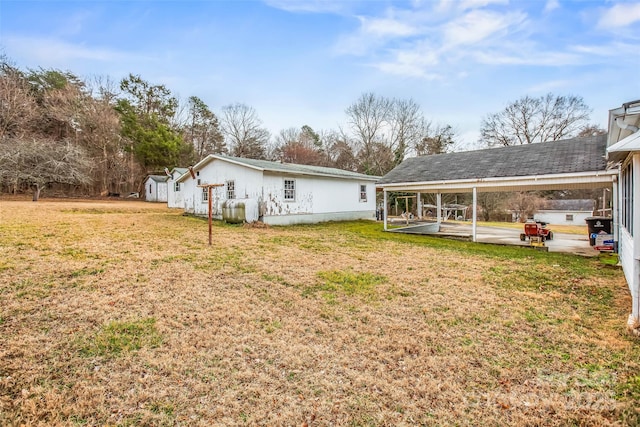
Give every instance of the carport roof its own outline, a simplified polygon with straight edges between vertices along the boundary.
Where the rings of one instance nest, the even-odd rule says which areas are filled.
[[[377,183],[378,187],[400,190],[437,189],[469,189],[476,187],[485,191],[508,191],[519,187],[534,188],[569,188],[573,185],[579,185],[583,188],[591,182],[598,184],[611,180],[611,172],[607,172],[606,149],[607,135],[598,135],[557,141],[453,153],[440,154],[407,159],[383,177]]]

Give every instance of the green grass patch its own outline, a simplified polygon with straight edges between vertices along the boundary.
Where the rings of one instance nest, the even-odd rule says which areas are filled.
[[[335,303],[340,294],[350,296],[357,296],[367,301],[373,300],[377,298],[376,286],[387,282],[387,277],[366,272],[362,273],[358,273],[350,271],[341,271],[335,270],[331,271],[321,271],[316,274],[320,281],[319,285],[307,291],[311,293],[319,290],[328,303]]]
[[[156,321],[153,317],[145,319],[119,322],[115,321],[111,322],[106,325],[91,339],[90,339],[81,346],[81,353],[86,356],[116,356],[133,351],[139,350],[144,347],[153,348],[158,347],[162,342],[162,337],[157,330],[156,325]]]

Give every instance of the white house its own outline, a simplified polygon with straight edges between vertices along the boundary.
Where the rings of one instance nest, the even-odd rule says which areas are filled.
[[[545,205],[534,214],[534,220],[559,225],[579,225],[583,226],[586,224],[585,220],[593,215],[594,209],[594,201],[590,199],[569,199],[567,200],[549,200],[545,202]]]
[[[332,168],[274,162],[217,155],[209,155],[175,181],[183,194],[185,212],[204,216],[208,214],[208,190],[198,185],[215,184],[221,185],[212,189],[212,216],[217,219],[223,219],[223,206],[227,200],[251,199],[257,202],[260,219],[267,224],[276,225],[286,225],[304,223],[313,223],[336,220],[375,219],[376,196],[375,183],[378,177]]]
[[[167,202],[167,182],[169,177],[165,175],[149,175],[144,182],[144,186],[145,200],[149,202]]]
[[[607,154],[611,167],[618,170],[618,178],[614,186],[614,213],[613,218],[614,240],[618,242],[619,257],[632,298],[632,305],[628,323],[630,330],[640,336],[640,100],[627,103],[616,109],[610,110],[609,115]]]
[[[169,208],[180,208],[184,209],[184,200],[183,195],[184,193],[181,189],[182,184],[176,181],[179,177],[188,172],[188,168],[173,168],[170,172],[168,177],[167,184],[167,202]]]

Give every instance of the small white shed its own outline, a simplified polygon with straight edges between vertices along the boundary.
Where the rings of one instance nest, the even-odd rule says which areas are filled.
[[[586,226],[586,218],[593,216],[594,206],[594,201],[590,199],[571,199],[567,200],[546,200],[544,207],[534,214],[534,220],[551,224],[562,225],[577,225]]]
[[[167,182],[169,177],[165,175],[149,175],[144,182],[144,186],[145,200],[149,202],[167,202]]]
[[[228,200],[252,199],[257,201],[260,219],[267,224],[276,225],[284,225],[341,220],[375,219],[376,196],[375,183],[378,177],[332,168],[274,162],[217,155],[209,155],[193,167],[190,173],[185,173],[176,180],[183,192],[185,212],[204,216],[208,214],[208,197],[207,190],[199,185],[210,184],[223,184],[212,189],[212,216],[217,219],[223,219],[223,203]]]

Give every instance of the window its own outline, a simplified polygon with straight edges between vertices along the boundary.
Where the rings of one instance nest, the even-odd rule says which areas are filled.
[[[574,215],[572,214],[566,214],[566,216],[565,220],[568,221],[573,221],[574,219]]]
[[[152,184],[149,184],[149,194],[152,194]]]
[[[291,179],[285,179],[284,182],[284,200],[287,201],[295,201],[295,180]]]
[[[360,194],[359,198],[360,202],[367,202],[367,186],[362,184],[360,186]]]
[[[202,189],[202,202],[207,202],[208,200],[208,188],[204,187]]]
[[[180,190],[180,183],[178,182],[177,181],[174,185],[174,190],[177,192],[181,191]]]
[[[227,199],[235,199],[235,182],[234,180],[230,180],[226,182],[227,192]]]
[[[633,184],[633,170],[631,162],[622,170],[621,189],[622,194],[621,201],[621,223],[629,233],[633,237]]]

